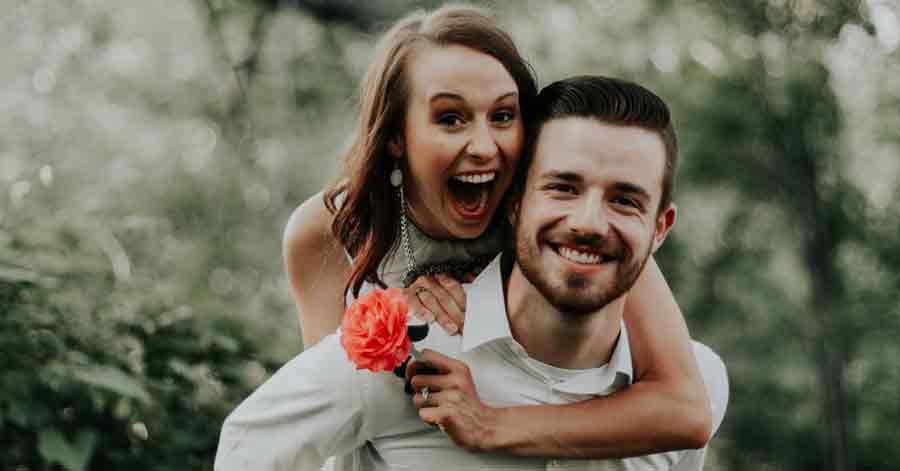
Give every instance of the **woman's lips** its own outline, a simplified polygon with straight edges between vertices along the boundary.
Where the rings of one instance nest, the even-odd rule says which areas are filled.
[[[489,208],[489,203],[498,173],[492,171],[455,175],[448,180],[448,188],[452,205],[457,212],[463,219],[472,220],[480,220],[486,216]]]

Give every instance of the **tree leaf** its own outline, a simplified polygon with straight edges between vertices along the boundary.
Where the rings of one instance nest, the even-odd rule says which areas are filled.
[[[72,375],[77,379],[90,385],[96,386],[122,395],[136,399],[146,404],[151,403],[151,396],[144,387],[138,380],[115,367],[109,366],[92,366],[88,367],[77,367],[72,369]]]
[[[80,429],[73,444],[68,442],[59,430],[55,428],[40,429],[38,436],[39,451],[44,460],[51,463],[58,463],[70,471],[84,471],[95,449],[97,438],[96,431],[89,429]]]

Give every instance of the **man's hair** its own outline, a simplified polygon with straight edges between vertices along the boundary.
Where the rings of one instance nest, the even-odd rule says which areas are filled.
[[[668,106],[659,96],[638,84],[619,79],[600,76],[578,76],[554,82],[542,89],[536,99],[528,117],[528,140],[515,184],[520,192],[523,188],[543,125],[554,119],[570,117],[592,118],[606,124],[622,126],[634,126],[656,133],[661,139],[665,149],[665,166],[662,181],[662,192],[658,210],[665,208],[671,203],[674,189],[674,175],[678,158],[677,139]]]

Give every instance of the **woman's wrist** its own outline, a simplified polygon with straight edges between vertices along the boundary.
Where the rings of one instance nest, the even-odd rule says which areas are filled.
[[[484,440],[480,451],[493,453],[502,452],[510,452],[515,446],[515,435],[516,425],[514,420],[516,407],[488,407],[488,411],[484,436]]]

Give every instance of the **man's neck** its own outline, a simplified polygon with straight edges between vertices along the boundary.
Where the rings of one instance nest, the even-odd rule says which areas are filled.
[[[506,307],[512,335],[524,348],[532,358],[553,366],[570,369],[582,369],[598,367],[609,362],[620,332],[620,326],[626,294],[596,312],[578,316],[561,312],[547,301],[522,273],[517,264],[513,264],[506,285]]]

